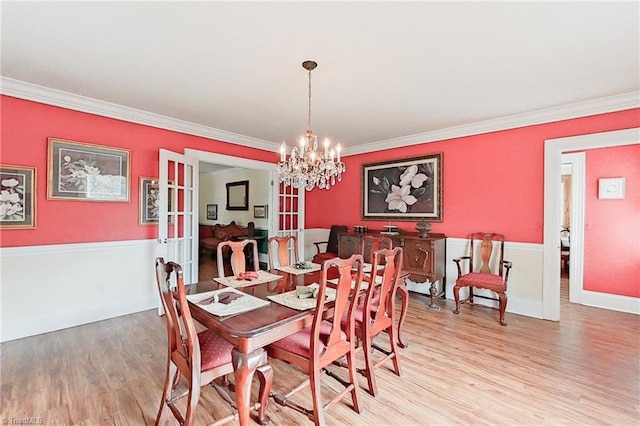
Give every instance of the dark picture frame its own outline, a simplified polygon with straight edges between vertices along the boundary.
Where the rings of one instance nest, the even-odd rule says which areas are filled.
[[[423,156],[374,163],[362,164],[361,204],[362,208],[361,216],[362,220],[391,220],[408,221],[425,220],[440,223],[443,219],[443,190],[443,153],[435,153]]]
[[[0,164],[0,229],[32,229],[36,228],[36,167],[17,166]]]
[[[48,182],[47,199],[111,202],[130,202],[130,150],[90,144],[53,138],[48,138]]]
[[[139,225],[150,225],[159,224],[159,194],[160,190],[159,185],[159,179],[151,177],[139,177]],[[168,198],[169,207],[168,210],[171,211],[172,201],[172,189],[169,187]],[[174,182],[169,181],[169,185]]]
[[[218,205],[216,204],[207,204],[206,206],[206,210],[207,220],[217,220],[218,218]]]
[[[254,208],[254,218],[267,218],[268,216],[268,206],[266,205],[255,205]]]
[[[226,189],[227,199],[226,210],[242,210],[249,211],[249,183],[248,179],[243,181],[231,182],[226,184]]]

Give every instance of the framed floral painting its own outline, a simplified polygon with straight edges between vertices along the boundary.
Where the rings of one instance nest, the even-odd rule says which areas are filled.
[[[159,182],[157,178],[144,177],[140,177],[139,182],[140,187],[139,190],[140,197],[139,204],[139,223],[142,225],[150,225],[159,223]]]
[[[28,167],[7,165],[0,165],[0,229],[27,229],[36,227],[36,169],[32,167]]]
[[[130,198],[130,150],[63,140],[52,138],[48,138],[48,178],[47,199],[55,199],[93,201],[128,202]]]
[[[443,156],[441,152],[424,156],[362,165],[362,195],[361,199],[363,220],[404,220],[408,221],[421,220],[441,222],[443,205],[442,192],[442,168]]]

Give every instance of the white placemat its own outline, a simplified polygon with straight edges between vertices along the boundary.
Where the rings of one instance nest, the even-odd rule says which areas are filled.
[[[321,269],[321,264],[311,263],[309,268],[295,268],[297,267],[291,265],[278,267],[275,269],[285,272],[296,275],[309,273],[317,271]]]
[[[274,274],[261,270],[258,273],[258,278],[253,280],[239,280],[232,276],[220,278],[214,278],[214,282],[215,281],[228,287],[234,288],[238,288],[256,285],[281,279],[283,278],[283,276]]]
[[[205,292],[186,296],[189,301],[198,305],[202,308],[214,315],[219,316],[225,316],[238,314],[263,307],[269,305],[270,302],[239,291],[233,288],[225,288],[218,290]],[[219,298],[222,293],[227,293],[229,292],[239,294],[241,297],[235,299],[227,304],[219,302],[208,303],[204,304],[199,304],[199,302],[210,298],[216,294]]]
[[[365,290],[369,287],[369,282],[363,279],[361,283],[360,290]],[[377,284],[381,284],[382,282],[382,276],[378,275],[375,278],[376,285]],[[336,279],[330,279],[326,281],[329,283],[333,283],[331,284],[337,285],[338,281],[338,278],[334,278]],[[351,288],[355,288],[355,280],[352,280],[351,284]]]
[[[287,292],[276,295],[267,296],[268,299],[279,304],[298,310],[303,310],[314,309],[317,304],[317,298],[310,298],[300,299],[297,294],[296,290]],[[326,288],[326,301],[329,302],[335,300],[336,289]],[[307,286],[314,289],[319,286],[316,282]]]

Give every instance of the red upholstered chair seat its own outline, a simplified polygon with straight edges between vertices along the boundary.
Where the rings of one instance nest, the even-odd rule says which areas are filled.
[[[283,349],[302,357],[308,358],[310,355],[311,328],[306,328],[299,331],[294,334],[273,343],[272,346]],[[327,321],[322,321],[320,328],[320,342],[321,344],[320,351],[321,353],[324,349],[326,341],[330,334],[332,325]],[[343,340],[346,340],[346,334],[342,331],[341,336]]]
[[[469,286],[480,287],[488,289],[495,291],[504,291],[505,284],[501,276],[496,275],[488,273],[468,273],[459,278],[458,282],[460,286]]]
[[[216,333],[209,330],[206,330],[197,334],[201,353],[201,370],[204,371],[232,362],[231,353],[233,345],[225,339]]]
[[[322,264],[324,261],[337,257],[337,253],[323,252],[325,253],[319,253],[315,255],[314,256],[312,260],[313,263]]]

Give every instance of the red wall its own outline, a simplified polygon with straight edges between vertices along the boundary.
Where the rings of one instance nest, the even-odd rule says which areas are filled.
[[[631,146],[615,147],[586,151],[585,204],[585,229],[584,290],[611,293],[640,298],[640,144]],[[618,200],[598,199],[598,179],[613,177],[626,177],[626,199]]]
[[[0,160],[2,164],[33,166],[37,167],[37,228],[25,230],[1,230],[1,247],[146,239],[157,238],[157,226],[139,226],[138,218],[139,177],[158,177],[158,148],[181,152],[185,147],[263,161],[271,159],[278,161],[278,153],[255,149],[112,119],[9,97],[0,97],[2,141],[0,147]],[[51,137],[114,147],[131,149],[131,166],[130,201],[123,203],[46,200],[47,166],[47,137]]]
[[[279,154],[117,120],[4,96],[0,97],[2,140],[0,151],[2,163],[37,167],[37,228],[30,230],[2,230],[0,243],[2,247],[144,239],[156,238],[156,226],[138,226],[138,177],[158,175],[158,148],[182,152],[185,147],[264,161],[278,161]],[[329,191],[315,190],[307,194],[305,227],[310,228],[327,228],[332,224],[341,223],[351,226],[360,223],[360,183],[361,165],[370,162],[413,156],[423,153],[443,152],[444,186],[444,222],[433,224],[433,231],[445,233],[451,237],[465,237],[470,231],[481,230],[503,232],[509,241],[542,243],[543,209],[543,147],[545,139],[640,127],[640,109],[621,112],[412,146],[345,157],[347,171],[342,181]],[[48,136],[58,138],[131,149],[132,176],[130,201],[126,203],[105,203],[46,200],[46,165]],[[397,222],[402,229],[412,230],[416,222]],[[380,228],[385,222],[366,222],[370,229]]]
[[[366,224],[371,229],[380,229],[386,222],[361,220],[361,168],[363,164],[438,152],[443,152],[443,223],[434,223],[431,231],[462,238],[475,231],[491,231],[503,233],[508,241],[543,243],[544,140],[550,139],[631,128],[640,126],[640,115],[637,109],[516,129],[411,146],[400,146],[392,150],[379,151],[345,158],[347,170],[341,182],[329,191],[315,190],[308,194],[306,204],[306,228],[328,228],[332,224],[344,224],[351,227],[356,224]],[[393,222],[404,230],[414,230],[415,222]]]

